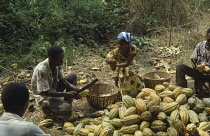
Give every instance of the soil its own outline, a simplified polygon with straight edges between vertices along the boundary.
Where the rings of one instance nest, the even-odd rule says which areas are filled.
[[[102,55],[102,53],[106,53],[114,47],[110,47],[102,48],[102,52],[97,52],[100,50],[94,49],[96,50],[86,51],[86,54],[80,55],[79,54],[75,55],[73,60],[67,60],[63,67],[65,74],[72,72],[76,72],[78,76],[78,87],[83,87],[84,86],[93,80],[97,78],[102,82],[107,82],[114,85],[114,81],[112,78],[114,75],[110,68],[105,62],[105,55]],[[140,77],[144,73],[156,70],[165,71],[165,68],[163,67],[156,68],[153,66],[154,58],[164,59],[171,67],[171,84],[175,84],[175,75],[172,71],[176,70],[175,69],[176,62],[183,62],[190,65],[189,58],[192,50],[185,51],[181,51],[179,55],[164,57],[160,56],[165,52],[156,52],[156,48],[152,47],[145,47],[141,49],[136,57],[137,67],[137,71]],[[2,89],[6,83],[14,81],[21,82],[25,83],[30,90],[30,79],[33,71],[32,69],[35,65],[28,69],[20,68],[14,69],[10,68],[6,69],[0,73],[0,77],[1,84],[0,88]],[[38,125],[44,118],[43,114],[40,108],[36,106],[35,101],[32,94],[30,96],[30,101],[29,108],[24,115],[24,119]],[[86,98],[81,99],[73,101],[73,111],[84,113],[84,116],[79,118],[78,120],[88,117],[90,117],[91,113],[97,111],[97,109],[92,108],[89,104]],[[54,121],[52,127],[41,127],[45,132],[52,135],[52,136],[69,135],[62,130],[63,124],[67,121],[66,118],[61,117],[57,117]],[[30,74],[25,77],[20,78],[21,76],[16,75],[12,72],[20,73],[25,70]],[[188,81],[190,88],[193,88],[193,79]],[[81,81],[86,81],[83,85]],[[5,79],[10,77],[8,81]]]

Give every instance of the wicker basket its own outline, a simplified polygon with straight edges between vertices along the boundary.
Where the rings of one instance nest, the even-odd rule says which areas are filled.
[[[157,71],[153,71],[155,72],[149,72],[142,75],[144,76],[142,76],[144,80],[145,87],[148,88],[154,89],[155,86],[159,84],[162,84],[164,82],[169,82],[170,84],[171,76],[169,73]]]
[[[106,83],[97,83],[95,84],[89,88],[90,92],[89,91],[89,95],[87,95],[87,99],[89,103],[90,106],[96,109],[101,109],[105,108],[110,104],[112,104],[115,100],[118,93],[118,88],[114,85]]]

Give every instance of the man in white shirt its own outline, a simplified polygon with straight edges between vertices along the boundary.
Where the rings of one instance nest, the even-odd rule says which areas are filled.
[[[61,66],[63,62],[64,56],[64,51],[61,47],[57,46],[51,46],[48,50],[47,52],[48,58],[38,64],[35,68],[33,73],[31,82],[33,94],[36,100],[37,104],[41,107],[43,111],[46,115],[46,117],[53,117],[53,115],[60,115],[69,114],[71,113],[72,103],[73,98],[78,99],[80,98],[78,93],[79,89],[76,85],[77,81],[77,77],[76,73],[73,72],[65,76],[63,74],[62,68]],[[60,98],[64,96],[64,99]]]
[[[195,79],[199,79],[210,80],[210,75],[205,73],[204,71],[200,71],[196,69],[196,66],[201,64],[205,64],[205,65],[210,67],[210,28],[208,28],[207,31],[206,36],[206,40],[198,43],[195,48],[192,54],[190,59],[191,59],[193,66],[193,68],[190,67],[184,64],[179,63],[179,64],[176,65],[176,85],[178,86],[185,87],[186,89],[187,85],[187,80],[185,79],[185,75],[187,75],[194,78]]]
[[[0,136],[50,136],[50,134],[47,134],[43,132],[40,128],[31,122],[29,122],[25,121],[22,117],[24,114],[28,106],[29,97],[29,93],[27,87],[24,85],[19,83],[13,82],[14,83],[10,83],[4,87],[4,88],[1,95],[1,100],[3,104],[5,112],[3,114],[1,118],[0,116]]]

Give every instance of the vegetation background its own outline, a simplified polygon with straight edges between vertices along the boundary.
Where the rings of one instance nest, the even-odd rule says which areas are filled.
[[[205,40],[206,29],[210,27],[210,0],[0,0],[0,92],[5,84],[12,81],[25,83],[30,89],[30,82],[32,71],[36,64],[46,58],[46,51],[49,46],[54,45],[62,46],[66,51],[64,68],[65,74],[72,70],[78,73],[78,79],[81,81],[90,81],[96,77],[102,80],[112,80],[113,73],[108,66],[103,62],[107,52],[116,47],[116,37],[119,32],[126,31],[132,33],[136,39],[135,43],[140,49],[139,53],[137,57],[138,70],[141,74],[149,71],[154,68],[154,58],[163,59],[170,64],[173,70],[177,62],[190,63],[189,57],[198,42]],[[25,119],[38,125],[43,119],[41,109],[35,106],[35,102],[31,94],[29,109],[24,116]],[[64,135],[67,134],[61,130],[63,121],[57,120],[52,127],[42,129],[47,133],[53,136]],[[94,112],[90,108],[86,100],[82,99],[81,101],[76,101],[72,104],[75,110]],[[172,75],[172,83],[174,83],[174,75]],[[84,86],[84,84],[79,84],[79,86]]]
[[[15,62],[23,66],[34,63],[39,59],[45,57],[46,49],[51,45],[58,45],[66,48],[67,52],[67,58],[74,56],[72,51],[76,51],[82,54],[83,52],[80,48],[86,48],[90,49],[99,48],[104,46],[111,45],[111,41],[115,39],[117,34],[123,31],[127,31],[133,34],[137,40],[136,43],[141,49],[143,44],[147,46],[151,45],[167,47],[174,46],[179,46],[183,49],[195,48],[196,43],[204,39],[205,31],[210,25],[209,19],[210,15],[210,0],[125,0],[43,0],[0,0],[0,63],[1,67],[4,67]],[[105,51],[102,55],[106,55]]]

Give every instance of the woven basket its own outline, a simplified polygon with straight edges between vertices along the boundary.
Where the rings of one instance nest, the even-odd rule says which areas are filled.
[[[144,80],[145,87],[148,88],[154,89],[156,85],[161,84],[164,82],[169,82],[170,84],[171,76],[169,73],[157,71],[153,71],[155,72],[149,72],[142,75],[144,76],[142,76]],[[157,77],[158,75],[160,78],[160,79]]]
[[[118,93],[118,88],[114,85],[106,83],[97,83],[95,84],[89,88],[89,94],[87,95],[87,99],[88,101],[90,106],[96,109],[101,109],[105,108],[110,104],[112,104],[115,100]]]

